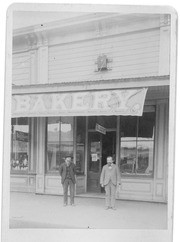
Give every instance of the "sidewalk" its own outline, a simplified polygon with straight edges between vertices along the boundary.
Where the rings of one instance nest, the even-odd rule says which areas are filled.
[[[72,206],[63,207],[63,196],[43,195],[38,195],[26,193],[21,193],[11,192],[10,203],[10,228],[64,228],[81,229],[85,228],[96,229],[103,229],[107,228],[112,229],[167,229],[167,205],[158,203],[141,202],[131,201],[120,201],[118,200],[116,204],[117,210],[104,210],[104,199],[94,198],[87,198],[77,197],[75,198],[76,206],[72,207]]]

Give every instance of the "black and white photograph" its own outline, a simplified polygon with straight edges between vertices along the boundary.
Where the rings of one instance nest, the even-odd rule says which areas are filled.
[[[171,7],[148,7],[94,5],[32,4],[13,4],[7,14],[7,59],[5,103],[6,133],[4,139],[5,150],[4,157],[5,166],[3,175],[7,206],[2,222],[8,233],[16,239],[21,237],[21,241],[32,241],[28,236],[22,240],[26,230],[30,237],[34,231],[49,241],[45,236],[46,232],[54,231],[55,235],[62,233],[71,233],[91,231],[110,233],[115,230],[116,236],[125,236],[123,242],[145,241],[172,242],[173,206],[173,185],[175,121],[176,65],[176,33],[177,15]]]

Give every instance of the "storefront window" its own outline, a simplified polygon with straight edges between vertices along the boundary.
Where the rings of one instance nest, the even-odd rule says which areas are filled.
[[[11,171],[28,171],[29,157],[29,148],[30,144],[29,133],[29,119],[27,118],[13,118],[11,121]]]
[[[58,171],[59,169],[60,164],[64,162],[65,157],[69,155],[73,157],[73,117],[48,117],[47,120],[47,171],[49,172]]]
[[[76,144],[76,166],[77,174],[84,174],[85,166],[84,168],[85,162],[85,143],[86,119],[85,117],[77,117],[77,127]]]
[[[155,119],[155,106],[147,106],[144,110],[143,117],[132,117],[128,116],[120,118],[120,132],[121,136],[120,149],[120,168],[122,174],[131,175],[140,175],[153,176],[153,168],[154,146],[154,141]]]

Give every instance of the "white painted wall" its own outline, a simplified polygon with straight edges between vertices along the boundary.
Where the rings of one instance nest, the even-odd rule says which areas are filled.
[[[49,83],[71,82],[103,80],[108,80],[121,78],[136,77],[157,76],[159,67],[159,46],[160,32],[158,28],[154,30],[152,30],[136,33],[126,34],[105,38],[99,38],[92,40],[49,47]],[[108,65],[110,70],[98,72],[96,71],[97,67],[96,63],[98,56],[103,54],[107,55],[107,58],[111,61]]]

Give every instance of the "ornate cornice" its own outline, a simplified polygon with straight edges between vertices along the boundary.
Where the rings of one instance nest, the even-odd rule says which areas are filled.
[[[160,27],[166,26],[170,26],[170,15],[168,14],[163,14],[165,15],[161,15],[160,20]]]
[[[43,24],[38,25],[25,28],[14,30],[13,35],[13,52],[26,51],[37,48],[44,45],[51,45],[62,44],[67,43],[71,41],[79,41],[94,38],[102,38],[108,36],[130,32],[148,29],[153,28],[158,28],[160,25],[160,15],[134,14],[106,13],[96,13],[88,14],[84,16],[69,19],[61,21],[57,21],[49,23]],[[165,20],[161,21],[163,23],[165,23]],[[133,25],[135,21],[137,24]],[[132,25],[129,23],[133,23]]]

